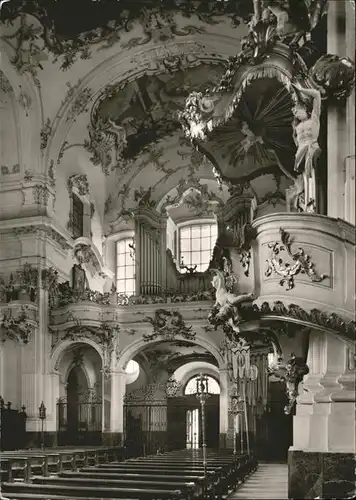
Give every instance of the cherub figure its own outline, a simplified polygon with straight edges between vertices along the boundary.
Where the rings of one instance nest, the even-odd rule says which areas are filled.
[[[226,289],[225,280],[223,272],[217,269],[214,269],[215,275],[212,280],[212,284],[216,290],[216,300],[213,309],[219,309],[219,311],[215,317],[220,319],[231,312],[232,308],[234,308],[234,322],[239,321],[242,319],[239,314],[238,307],[241,303],[246,302],[250,302],[255,298],[253,293],[237,295],[231,292]]]
[[[246,154],[247,154],[251,147],[257,145],[258,143],[263,145],[264,142],[262,137],[260,136],[256,136],[250,129],[248,125],[244,120],[241,127],[241,131],[245,136],[245,137],[240,143],[240,145]]]

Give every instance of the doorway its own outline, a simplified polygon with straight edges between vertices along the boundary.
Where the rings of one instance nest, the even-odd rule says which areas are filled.
[[[101,445],[102,416],[102,403],[101,396],[97,396],[88,386],[87,378],[83,370],[80,366],[74,366],[70,371],[68,376],[66,396],[59,399],[57,403],[58,439],[58,444],[62,446],[69,445]]]
[[[186,448],[189,449],[198,449],[199,447],[200,424],[199,411],[198,409],[189,409],[186,413],[186,425],[187,429]]]

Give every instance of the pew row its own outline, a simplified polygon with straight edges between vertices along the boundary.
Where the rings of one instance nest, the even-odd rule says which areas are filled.
[[[81,498],[126,498],[149,499],[153,500],[175,498],[188,500],[199,499],[222,500],[255,469],[257,464],[252,456],[235,456],[231,454],[219,454],[209,453],[206,466],[203,466],[202,458],[197,454],[193,455],[183,451],[128,460],[123,462],[97,463],[91,466],[85,465],[76,470],[62,470],[54,477],[49,477],[44,475],[32,477],[32,484],[4,482],[3,488],[4,494],[9,498],[28,499],[44,498],[46,500],[58,499],[65,500]]]
[[[1,452],[1,472],[0,480],[3,481],[11,482],[15,479],[22,479],[26,482],[30,482],[32,474],[40,474],[46,477],[51,473],[59,473],[63,470],[76,470],[82,466],[97,465],[120,459],[123,453],[121,448],[96,448],[94,449],[88,449],[58,450],[54,451],[50,450],[41,450],[41,452],[30,450],[22,450],[19,452]]]

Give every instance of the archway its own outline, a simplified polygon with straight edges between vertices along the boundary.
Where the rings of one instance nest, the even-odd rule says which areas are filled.
[[[203,428],[205,432],[205,443],[208,449],[217,449],[219,446],[219,412],[220,384],[216,378],[202,371],[202,372],[191,377],[183,387],[182,396],[178,397],[171,401],[172,405],[168,408],[171,412],[175,420],[168,418],[168,424],[174,421],[181,425],[185,431],[184,440],[173,427],[177,448],[197,449],[202,447],[203,443]],[[204,401],[204,414],[201,402],[199,401],[197,389],[201,375],[206,379],[206,389],[207,395]],[[182,414],[180,419],[176,417],[177,410]],[[179,438],[183,442],[179,443]]]
[[[56,405],[57,427],[57,440],[59,445],[97,445],[101,444],[104,415],[105,387],[102,372],[102,361],[97,351],[89,345],[83,342],[76,342],[66,347],[57,362],[59,377],[59,397]]]
[[[212,346],[207,347],[207,341],[190,341],[177,339],[169,341],[158,340],[147,342],[136,342],[129,346],[123,354],[119,364],[126,369],[129,359],[136,361],[140,367],[140,373],[137,379],[131,383],[126,383],[126,391],[123,420],[126,445],[128,449],[134,447],[131,453],[138,452],[138,446],[141,452],[154,453],[159,449],[169,450],[186,448],[186,432],[187,410],[199,408],[199,402],[194,395],[184,395],[182,383],[174,378],[175,373],[180,372],[180,377],[187,378],[188,372],[182,368],[187,364],[195,371],[190,377],[197,373],[198,365],[207,365],[217,380],[219,380],[219,364],[223,362],[220,355],[216,358],[212,353]],[[215,408],[215,412],[213,416],[209,414],[210,421],[214,420],[214,441],[210,446],[216,448],[219,442],[220,422],[219,414],[220,396],[216,396],[213,405],[213,397],[208,405]],[[179,422],[179,433],[174,428]],[[223,394],[226,398],[225,388]]]

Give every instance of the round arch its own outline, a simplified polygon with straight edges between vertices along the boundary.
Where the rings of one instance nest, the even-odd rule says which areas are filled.
[[[127,363],[132,359],[146,346],[151,346],[161,342],[163,339],[159,338],[149,342],[145,341],[141,338],[136,340],[123,349],[117,367],[117,371],[124,372],[126,367]],[[219,369],[225,369],[225,361],[220,352],[219,351],[218,347],[213,344],[204,338],[197,335],[194,340],[190,341],[193,345],[195,344],[203,347],[211,353],[217,361]],[[187,341],[182,337],[176,340],[182,340]]]
[[[51,371],[57,372],[59,364],[60,364],[61,360],[68,350],[69,347],[78,344],[85,344],[92,347],[99,355],[103,364],[103,354],[99,345],[90,339],[84,338],[80,338],[73,340],[65,340],[59,343],[52,353],[50,357]]]
[[[174,376],[177,381],[184,387],[190,379],[203,372],[203,373],[208,375],[216,379],[220,383],[220,373],[218,368],[210,363],[200,361],[196,362],[191,362],[181,366],[174,372]]]

